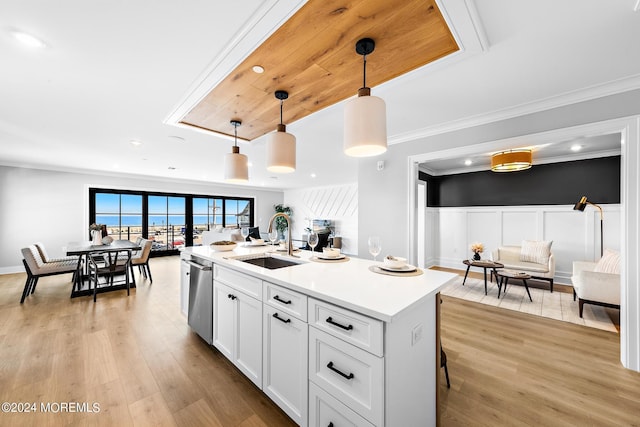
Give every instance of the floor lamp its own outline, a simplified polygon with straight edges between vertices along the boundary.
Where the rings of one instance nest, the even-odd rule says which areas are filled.
[[[600,214],[600,230],[601,238],[600,242],[601,250],[601,257],[603,254],[603,212],[602,208],[598,205],[594,203],[588,201],[586,196],[582,196],[580,200],[574,206],[574,210],[584,211],[587,204],[591,205],[595,207],[599,210]]]

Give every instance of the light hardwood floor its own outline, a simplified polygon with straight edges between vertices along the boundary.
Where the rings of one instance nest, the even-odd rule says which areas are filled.
[[[25,278],[24,274],[0,275],[0,396],[2,402],[34,402],[38,403],[98,402],[100,413],[50,413],[0,414],[0,426],[116,425],[223,426],[289,426],[295,424],[215,349],[208,346],[190,331],[179,309],[179,261],[177,257],[151,259],[154,284],[139,280],[139,287],[128,298],[125,291],[99,295],[95,305],[90,297],[69,299],[70,276],[55,276],[41,279],[36,291],[20,306],[19,301]],[[443,297],[442,312],[442,341],[447,354],[452,387],[448,391],[442,380],[440,408],[443,426],[492,425],[525,425],[544,426],[567,425],[640,425],[640,374],[626,370],[619,364],[619,340],[616,334]]]

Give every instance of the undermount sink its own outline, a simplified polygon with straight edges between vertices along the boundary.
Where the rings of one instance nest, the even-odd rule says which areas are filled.
[[[304,261],[287,259],[280,257],[273,256],[266,254],[259,255],[250,255],[244,256],[230,257],[227,259],[233,259],[265,268],[270,269],[276,269],[298,265],[304,263]]]

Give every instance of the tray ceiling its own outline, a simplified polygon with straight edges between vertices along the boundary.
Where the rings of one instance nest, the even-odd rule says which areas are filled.
[[[362,84],[362,57],[355,52],[355,42],[364,37],[374,38],[376,45],[375,51],[367,57],[367,86],[373,87],[457,51],[457,44],[434,0],[411,0],[391,3],[387,0],[309,0],[306,4],[231,72],[182,118],[180,123],[225,135],[234,135],[230,119],[239,119],[244,123],[238,129],[238,138],[252,140],[274,130],[279,121],[279,102],[274,95],[275,90],[287,90],[290,98],[284,102],[283,123],[289,124],[310,114],[355,95]],[[256,65],[263,67],[265,72],[259,75],[251,70]]]

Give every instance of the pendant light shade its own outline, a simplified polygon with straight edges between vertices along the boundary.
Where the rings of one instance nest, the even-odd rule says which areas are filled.
[[[246,155],[240,154],[237,144],[237,127],[241,125],[241,121],[237,120],[232,120],[231,123],[234,127],[234,145],[232,148],[232,152],[225,155],[224,164],[224,180],[231,183],[242,183],[248,181],[248,159]]]
[[[358,92],[358,97],[347,102],[344,111],[344,151],[346,155],[357,157],[365,157],[378,155],[384,153],[387,149],[386,114],[386,104],[381,98],[370,95],[370,88],[366,87],[366,56],[374,51],[375,43],[371,38],[360,39],[356,44],[356,52],[363,56],[363,86]]]
[[[282,113],[283,101],[288,98],[288,92],[279,90],[275,92],[275,97],[280,100],[280,124],[278,124],[276,131],[267,135],[267,140],[266,144],[267,152],[267,170],[276,173],[290,173],[295,171],[296,165],[296,139],[294,135],[286,132],[286,127],[282,122]]]
[[[491,164],[491,170],[495,172],[509,172],[525,170],[531,168],[532,164],[532,154],[531,150],[508,150],[510,151],[500,152],[492,155]]]

